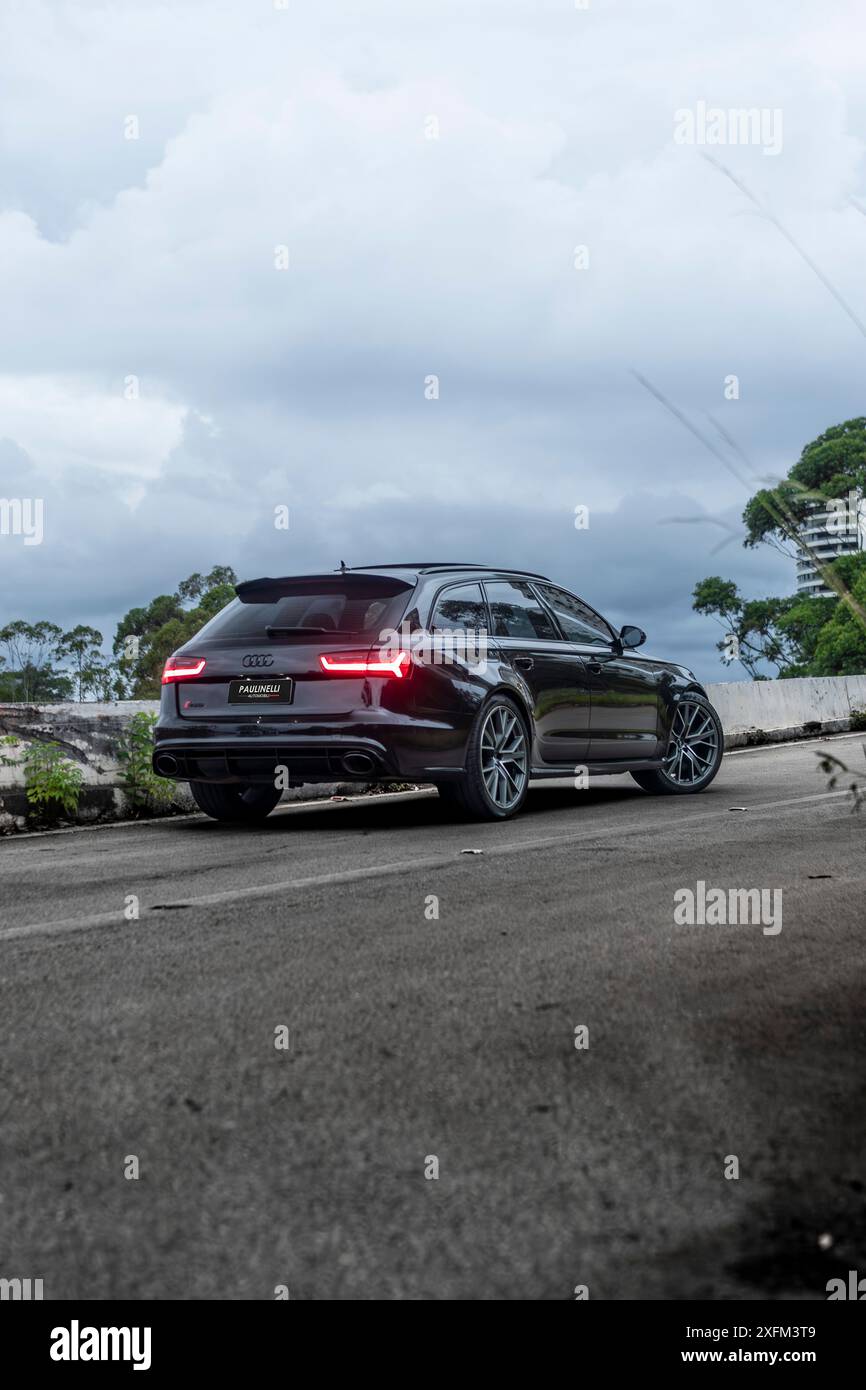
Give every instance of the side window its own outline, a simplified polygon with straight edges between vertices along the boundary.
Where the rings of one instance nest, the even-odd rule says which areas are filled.
[[[577,643],[609,646],[613,638],[613,633],[602,619],[577,598],[551,586],[539,584],[538,589],[554,613],[568,641]]]
[[[492,581],[485,584],[491,611],[494,636],[554,640],[558,637],[548,616],[528,583],[520,582]]]
[[[431,629],[435,632],[446,630],[458,630],[474,632],[487,630],[487,611],[479,584],[468,584],[444,590],[437,601],[431,620]]]

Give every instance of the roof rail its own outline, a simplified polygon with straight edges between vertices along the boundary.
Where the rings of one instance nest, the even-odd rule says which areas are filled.
[[[451,563],[435,562],[423,562],[415,563],[402,562],[387,564],[351,567],[353,571],[406,569],[423,572],[462,571],[486,572],[521,575],[532,578],[547,579],[547,576],[521,568],[507,567],[460,562]]]

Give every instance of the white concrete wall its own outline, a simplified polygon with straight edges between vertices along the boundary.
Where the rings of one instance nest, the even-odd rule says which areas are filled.
[[[734,682],[713,684],[706,687],[710,699],[720,714],[729,747],[746,740],[739,736],[755,730],[771,735],[800,733],[806,725],[818,723],[823,733],[848,728],[852,713],[866,710],[866,675],[855,676],[793,679],[787,680]]]

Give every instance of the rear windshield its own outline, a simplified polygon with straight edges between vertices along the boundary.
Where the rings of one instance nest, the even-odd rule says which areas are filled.
[[[375,587],[342,586],[337,582],[328,582],[314,589],[269,591],[246,594],[235,599],[206,625],[197,636],[211,638],[275,637],[303,638],[305,630],[311,630],[310,637],[332,633],[365,635],[376,639],[384,629],[398,626],[411,589],[402,583],[397,592],[384,592],[381,583]]]

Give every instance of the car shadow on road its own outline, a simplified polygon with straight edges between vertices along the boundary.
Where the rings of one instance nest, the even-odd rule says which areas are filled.
[[[368,795],[350,799],[337,798],[307,803],[295,803],[279,809],[264,821],[248,826],[216,822],[204,817],[178,824],[176,830],[191,833],[291,834],[314,831],[325,833],[353,830],[363,833],[455,824],[476,825],[480,823],[460,816],[432,790],[395,799],[387,796]],[[536,784],[531,788],[518,820],[553,814],[556,820],[624,803],[651,800],[636,786],[624,778],[619,785],[605,785],[577,790],[569,786]]]

